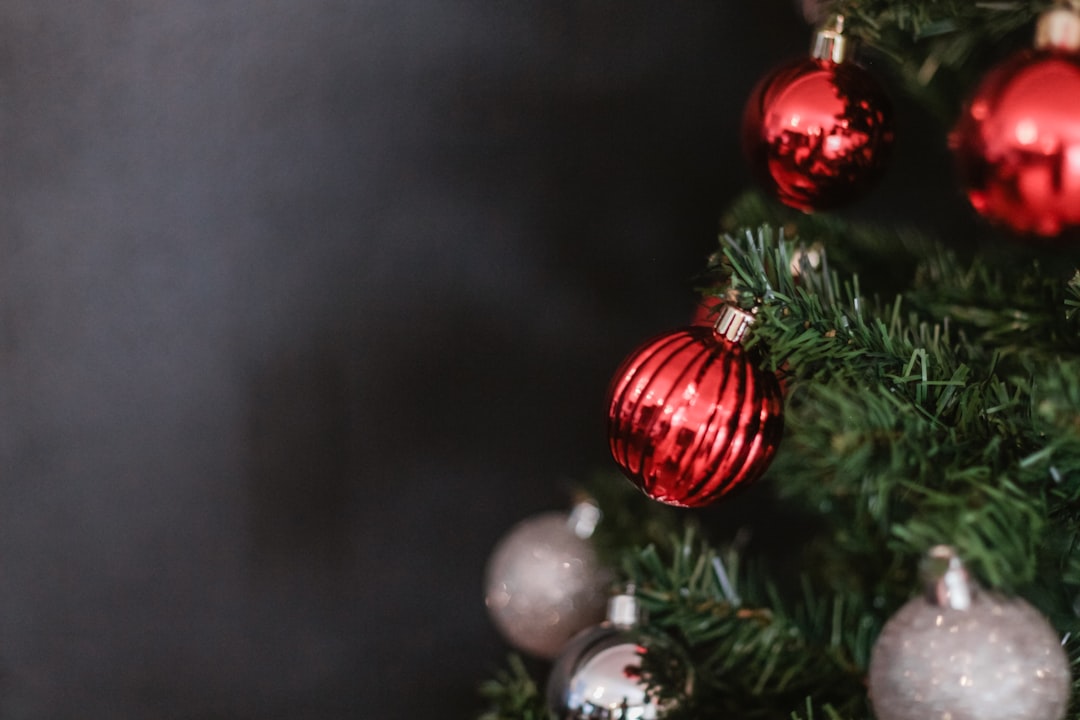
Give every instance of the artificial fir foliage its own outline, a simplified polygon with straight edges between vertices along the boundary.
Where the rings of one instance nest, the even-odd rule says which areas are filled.
[[[767,478],[781,513],[805,518],[806,537],[791,539],[793,558],[758,558],[745,571],[737,561],[738,541],[722,551],[691,533],[624,549],[621,564],[625,578],[634,582],[652,622],[687,646],[696,668],[695,711],[700,718],[735,713],[742,717],[776,718],[834,712],[850,718],[868,717],[863,679],[872,642],[884,621],[917,590],[916,567],[924,551],[946,539],[988,586],[1027,597],[1066,635],[1080,631],[1074,605],[1080,592],[1080,341],[1080,285],[1070,265],[1029,259],[1021,268],[1009,253],[996,268],[983,253],[964,259],[916,233],[876,233],[830,220],[800,219],[805,235],[847,247],[851,257],[895,260],[902,249],[908,262],[892,262],[910,286],[898,296],[871,295],[818,245],[816,269],[791,260],[807,257],[798,238],[766,225],[726,233],[710,267],[709,280],[723,279],[744,305],[760,307],[753,337],[770,368],[783,372],[789,397],[788,433]],[[723,552],[736,599],[719,581],[712,558]],[[748,218],[769,207],[753,198],[736,207],[732,217]],[[770,560],[798,569],[798,581],[770,573]],[[663,523],[651,520],[655,535],[675,525],[669,510]],[[502,684],[503,701],[525,702]],[[493,709],[490,718],[519,718],[505,709]],[[1078,643],[1068,640],[1069,655],[1080,658]],[[622,503],[608,506],[618,519]],[[633,512],[653,513],[646,504]]]
[[[873,645],[889,617],[920,591],[919,561],[934,545],[951,544],[983,587],[1024,598],[1045,615],[1061,638],[1074,670],[1080,660],[1080,253],[1066,244],[1033,247],[980,229],[985,238],[937,238],[910,229],[854,223],[826,215],[801,215],[751,193],[727,213],[718,247],[698,283],[717,299],[757,312],[746,346],[755,348],[763,368],[781,375],[786,395],[785,435],[769,471],[756,487],[785,543],[759,543],[769,522],[717,525],[705,514],[671,510],[619,489],[628,484],[614,474],[595,478],[595,493],[606,516],[596,539],[621,581],[633,583],[651,627],[678,642],[694,668],[694,689],[669,718],[871,718],[865,680]],[[979,63],[1015,43],[1047,3],[891,2],[836,2],[830,7],[848,14],[851,30],[892,60],[918,98],[945,115],[957,111],[951,89],[972,84]],[[514,660],[482,689],[490,707],[483,720],[545,719],[542,670]],[[1075,679],[1070,719],[1080,717],[1080,686]],[[662,666],[645,670],[664,689]]]
[[[959,105],[990,61],[1000,58],[1009,50],[1030,45],[1032,20],[1041,12],[1052,5],[1052,1],[1015,1],[921,0],[909,3],[892,0],[840,0],[825,4],[830,11],[845,16],[851,34],[860,38],[869,55],[882,56],[890,62],[880,64],[893,69],[911,95],[942,119],[952,120]]]

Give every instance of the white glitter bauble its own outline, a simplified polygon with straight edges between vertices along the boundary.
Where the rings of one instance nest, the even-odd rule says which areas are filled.
[[[1071,684],[1069,664],[1057,634],[1042,615],[1025,601],[979,590],[973,583],[969,583],[957,557],[947,557],[948,568],[926,596],[909,601],[887,622],[873,649],[869,673],[869,695],[878,720],[1060,720],[1067,710]],[[934,548],[941,558],[951,549]]]
[[[545,659],[554,659],[572,635],[603,620],[612,574],[598,562],[590,537],[599,515],[596,507],[586,503],[577,506],[572,513],[545,513],[519,523],[498,543],[488,563],[485,582],[485,602],[494,624],[508,643],[520,650]]]

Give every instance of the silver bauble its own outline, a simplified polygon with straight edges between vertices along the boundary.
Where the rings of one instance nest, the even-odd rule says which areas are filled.
[[[929,588],[926,596],[909,601],[887,622],[872,651],[869,674],[869,695],[878,720],[1061,720],[1068,706],[1071,682],[1070,668],[1057,634],[1041,614],[1025,601],[980,590],[968,577],[951,548],[939,547],[930,552],[945,563],[945,569]]]
[[[655,687],[651,688],[642,673],[641,666],[644,656],[661,643],[660,639],[644,636],[638,626],[640,616],[636,600],[631,594],[617,595],[609,603],[608,618],[604,622],[577,635],[568,643],[551,670],[546,691],[547,706],[554,720],[654,720],[674,707],[676,699],[660,700]],[[690,690],[689,666],[678,667],[678,696]]]
[[[519,650],[546,659],[553,659],[574,634],[602,620],[612,576],[609,570],[600,564],[590,538],[600,512],[590,503],[581,503],[570,513],[544,513],[519,523],[497,544],[487,566],[485,582],[485,602],[494,624],[506,641]]]

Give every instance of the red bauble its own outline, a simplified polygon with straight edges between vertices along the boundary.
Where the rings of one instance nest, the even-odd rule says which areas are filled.
[[[627,476],[652,499],[671,505],[695,508],[711,503],[734,488],[758,478],[768,466],[779,443],[783,428],[783,395],[775,375],[760,368],[740,344],[718,334],[713,328],[697,326],[681,329],[653,338],[634,351],[620,366],[609,390],[609,442],[612,455]],[[722,312],[720,326],[725,322]]]
[[[715,325],[722,301],[721,299],[714,295],[707,293],[698,300],[694,308],[690,323],[691,325],[712,327]]]
[[[1044,50],[1019,52],[991,71],[984,79],[953,130],[950,141],[971,205],[983,216],[1020,234],[1051,237],[1080,225],[1080,54]]]
[[[811,57],[782,66],[762,80],[752,93],[745,109],[743,123],[743,142],[751,167],[762,183],[785,204],[804,211],[824,210],[844,205],[857,197],[881,175],[887,161],[893,138],[891,103],[881,86],[865,69],[849,61],[839,62]]]

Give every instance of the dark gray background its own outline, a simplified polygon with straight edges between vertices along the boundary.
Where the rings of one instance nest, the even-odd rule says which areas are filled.
[[[481,606],[481,575],[490,547],[513,523],[538,511],[565,506],[568,483],[608,465],[601,418],[604,387],[617,360],[645,336],[689,318],[692,277],[712,249],[719,213],[747,183],[736,132],[743,100],[758,77],[778,61],[804,51],[809,34],[790,2],[314,0],[105,0],[95,3],[8,0],[0,11],[0,719],[79,718],[465,718],[476,708],[475,686],[505,654]]]

